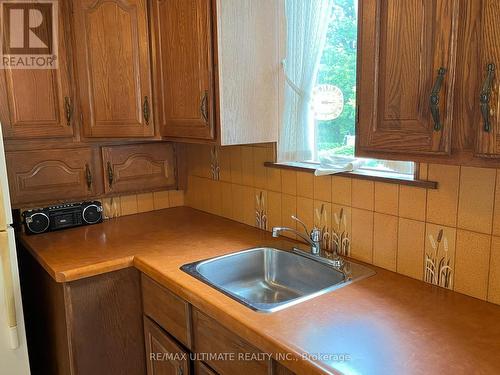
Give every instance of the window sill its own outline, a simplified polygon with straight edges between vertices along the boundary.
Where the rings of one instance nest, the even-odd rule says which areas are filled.
[[[416,179],[412,177],[407,177],[394,173],[371,170],[358,170],[351,172],[343,172],[335,174],[335,176],[347,177],[355,179],[369,180],[374,181],[396,184],[411,186],[430,189],[437,189],[438,183],[434,181],[431,181]],[[272,162],[265,162],[265,167],[293,170],[314,173],[316,166],[314,163],[300,162],[274,163]]]

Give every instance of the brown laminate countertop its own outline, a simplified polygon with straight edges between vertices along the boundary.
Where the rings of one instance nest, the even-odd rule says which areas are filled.
[[[261,350],[270,353],[292,353],[293,357],[279,361],[298,374],[320,373],[371,374],[500,374],[500,306],[482,301],[371,266],[377,271],[376,275],[283,310],[268,314],[253,311],[185,273],[178,268],[183,264],[256,246],[267,245],[278,247],[289,246],[289,242],[272,238],[269,233],[229,220],[185,207],[180,207],[112,219],[102,224],[31,236],[22,236],[21,240],[54,279],[59,282],[66,282],[127,267],[134,266],[224,325]]]

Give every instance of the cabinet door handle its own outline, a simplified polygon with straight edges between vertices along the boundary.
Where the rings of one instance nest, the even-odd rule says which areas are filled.
[[[114,180],[114,173],[113,168],[110,162],[107,162],[107,166],[108,182],[110,188],[111,188]]]
[[[489,132],[491,130],[490,117],[490,102],[492,90],[492,86],[495,75],[495,64],[491,63],[487,65],[487,75],[482,87],[480,95],[480,106],[484,124],[483,129],[485,132]]]
[[[144,120],[146,125],[149,125],[150,111],[149,103],[148,98],[147,96],[144,97],[143,106],[143,112]]]
[[[182,367],[179,366],[177,369],[177,375],[183,375],[184,373]]]
[[[445,67],[441,67],[438,71],[438,75],[435,83],[432,89],[430,97],[430,108],[432,116],[434,123],[434,131],[440,131],[442,127],[440,117],[439,108],[439,104],[440,100],[439,95],[444,78],[446,71]]]
[[[200,109],[201,114],[204,120],[204,121],[208,123],[208,91],[205,91],[201,100]]]
[[[91,190],[93,178],[92,175],[90,168],[88,164],[86,164],[85,167],[86,180],[88,189]]]
[[[65,97],[64,100],[65,113],[67,124],[67,126],[71,126],[71,122],[73,110],[71,103],[71,99],[69,97]]]

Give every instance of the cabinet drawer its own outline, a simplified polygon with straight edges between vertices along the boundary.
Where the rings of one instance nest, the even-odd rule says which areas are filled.
[[[271,360],[247,360],[249,361],[237,360],[240,354],[245,354],[249,356],[256,357],[260,355],[265,358],[263,353],[214,320],[193,308],[193,351],[197,353],[215,353],[223,355],[225,353],[234,353],[236,360],[207,360],[206,362],[221,375],[244,374],[258,375],[260,374],[264,375],[270,373],[271,367]]]
[[[190,308],[189,304],[148,277],[142,274],[143,310],[145,314],[155,321],[165,330],[187,347],[191,349],[190,324]]]
[[[177,344],[173,339],[151,320],[144,316],[144,330],[146,350],[147,370],[147,375],[190,375],[189,357],[189,353]]]
[[[13,205],[28,204],[45,201],[61,201],[69,199],[84,198],[95,194],[94,182],[95,178],[91,148],[79,148],[77,149],[64,149],[8,152],[6,156],[11,197]]]
[[[158,190],[175,186],[176,181],[175,174],[173,145],[167,143],[159,142],[157,143],[139,144],[112,146],[102,148],[105,188],[106,193],[115,192],[113,193],[153,190]]]

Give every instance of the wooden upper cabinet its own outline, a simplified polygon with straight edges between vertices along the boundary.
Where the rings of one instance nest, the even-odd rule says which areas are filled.
[[[115,138],[138,137],[149,137],[154,135],[153,116],[152,112],[149,49],[149,40],[146,5],[144,0],[73,0],[74,47],[77,64],[77,72],[82,112],[83,134],[88,137],[106,137]]]
[[[212,16],[210,0],[152,0],[151,5],[151,30],[153,50],[153,73],[155,85],[155,109],[156,119],[159,123],[162,136],[211,140],[215,137],[214,111],[214,90],[212,36]]]
[[[457,43],[459,6],[459,0],[437,0],[433,1],[411,0],[360,1],[359,18],[358,75],[357,154],[361,156],[377,156],[378,152],[405,154],[402,158],[412,154],[435,155],[450,153],[450,147],[453,121],[452,117]]]
[[[150,143],[148,144],[139,144],[112,146],[102,148],[102,156],[106,194],[107,193],[132,192],[156,190],[170,188],[174,187],[176,183],[174,150],[172,145],[168,143]]]
[[[11,199],[14,207],[18,207],[22,204],[32,204],[36,202],[51,202],[96,196],[95,175],[92,150],[88,148],[79,148],[77,149],[60,149],[7,152],[6,157],[7,164]]]
[[[3,127],[3,134],[5,139],[16,138],[20,139],[27,138],[71,137],[73,133],[74,107],[75,103],[74,94],[71,82],[70,55],[68,49],[68,27],[67,23],[68,13],[66,1],[59,1],[58,6],[58,51],[57,55],[58,63],[58,69],[0,69],[0,120]]]
[[[482,40],[480,52],[481,54],[481,61],[479,66],[482,81],[476,96],[477,98],[477,133],[476,154],[488,157],[500,157],[500,97],[499,93],[500,87],[500,30],[498,27],[498,21],[500,18],[500,3],[496,0],[484,0],[481,26]]]

